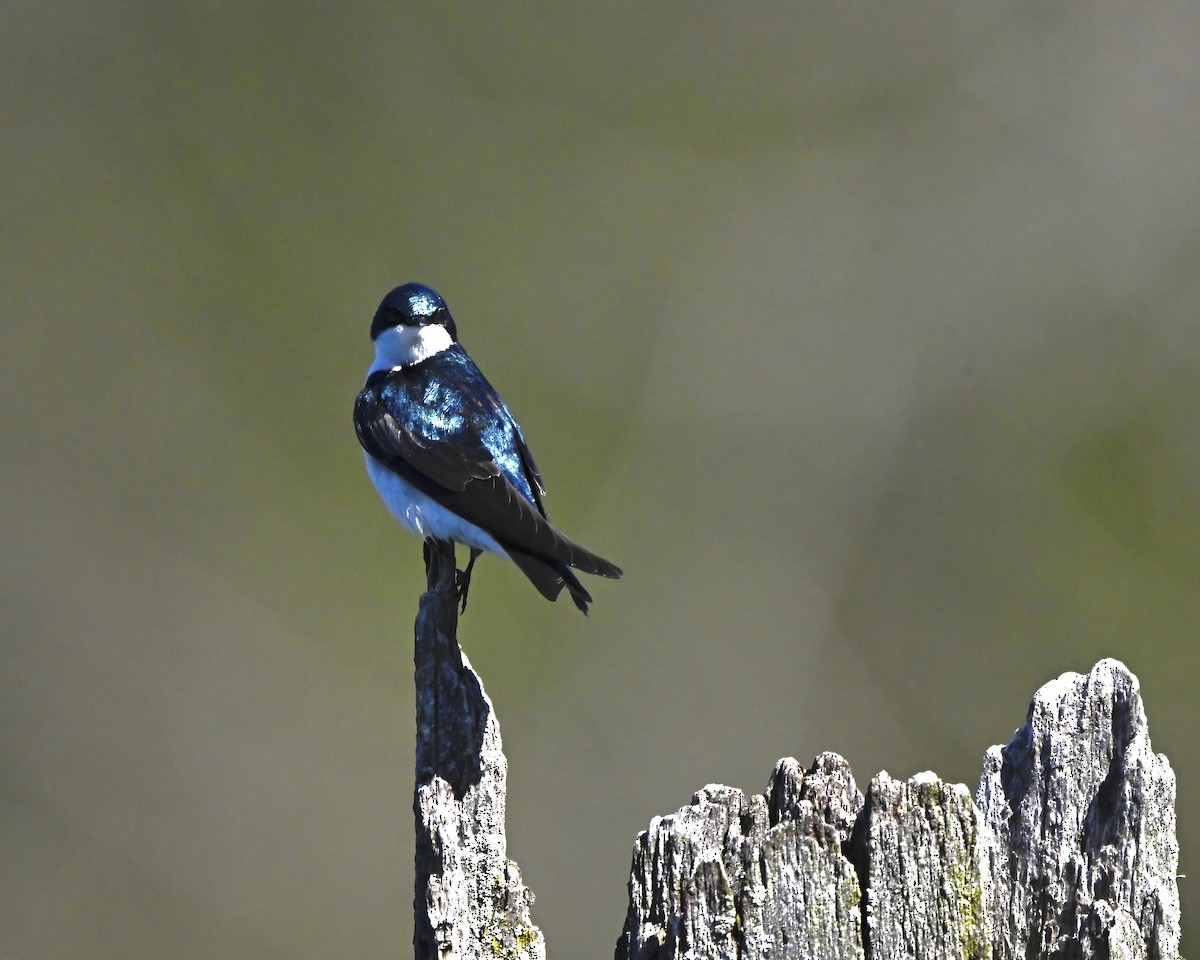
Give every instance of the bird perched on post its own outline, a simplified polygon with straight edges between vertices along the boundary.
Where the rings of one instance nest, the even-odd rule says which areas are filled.
[[[381,302],[370,327],[376,355],[354,407],[354,422],[371,480],[391,513],[408,529],[422,538],[462,543],[470,548],[470,562],[457,576],[459,597],[465,611],[472,568],[481,551],[490,551],[511,559],[546,599],[555,600],[564,589],[584,615],[593,599],[571,569],[614,579],[622,576],[621,569],[564,536],[546,517],[543,483],[515,417],[458,342],[456,325],[442,297],[429,287],[410,282],[391,291]]]

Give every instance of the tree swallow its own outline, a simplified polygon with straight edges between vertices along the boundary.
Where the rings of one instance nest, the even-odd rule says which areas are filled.
[[[423,538],[462,543],[470,548],[470,561],[457,580],[464,611],[472,566],[483,550],[510,558],[544,597],[553,601],[565,589],[585,616],[592,598],[570,569],[615,579],[623,574],[618,567],[568,539],[548,521],[543,502],[545,488],[515,417],[458,342],[456,325],[442,297],[429,287],[410,282],[391,291],[380,304],[370,328],[376,354],[354,408],[355,425],[371,480],[391,513],[409,530]]]

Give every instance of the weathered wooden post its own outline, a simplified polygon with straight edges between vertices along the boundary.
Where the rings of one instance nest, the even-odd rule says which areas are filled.
[[[417,960],[461,960],[465,958],[503,957],[515,960],[545,960],[544,938],[529,916],[532,896],[522,883],[517,863],[507,859],[505,826],[506,760],[503,752],[499,725],[483,686],[457,643],[458,596],[455,587],[454,545],[434,542],[427,547],[428,590],[421,598],[415,629],[416,732],[416,853],[414,949]]]

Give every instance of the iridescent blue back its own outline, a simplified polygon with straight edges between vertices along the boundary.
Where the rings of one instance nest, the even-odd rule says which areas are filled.
[[[391,376],[381,391],[381,397],[388,412],[403,429],[426,441],[474,447],[481,443],[516,490],[541,510],[522,457],[523,437],[509,410],[464,350],[457,344],[404,371],[401,376]]]

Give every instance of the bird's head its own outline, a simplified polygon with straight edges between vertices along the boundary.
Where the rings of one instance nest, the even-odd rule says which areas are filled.
[[[455,323],[442,297],[431,288],[417,283],[408,283],[393,290],[383,299],[374,317],[371,328],[371,336],[376,346],[377,364],[389,366],[409,366],[444,350],[458,341]]]

